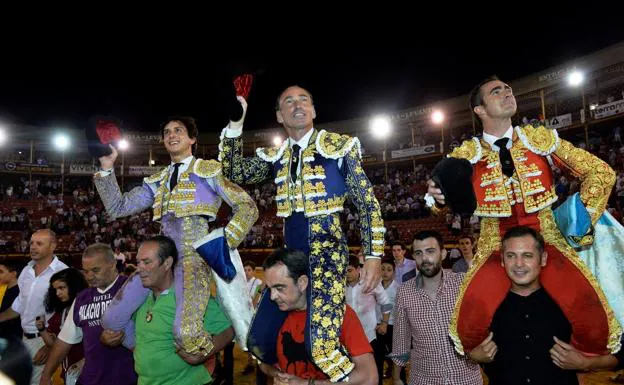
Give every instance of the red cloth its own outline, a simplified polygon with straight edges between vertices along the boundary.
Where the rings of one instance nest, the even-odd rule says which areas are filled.
[[[236,96],[241,96],[245,99],[247,99],[249,94],[253,79],[253,75],[249,74],[244,74],[239,76],[234,80],[234,84],[236,91]]]
[[[104,144],[109,144],[115,142],[121,138],[121,133],[119,128],[115,122],[107,120],[98,119],[96,125],[96,131],[101,143]]]
[[[306,311],[292,311],[288,315],[279,332],[277,343],[277,355],[279,368],[284,372],[306,379],[327,379],[328,377],[311,362],[306,352],[304,341],[304,333],[306,322]],[[374,352],[368,340],[361,324],[356,314],[352,308],[347,305],[341,331],[340,342],[345,346],[352,357]]]

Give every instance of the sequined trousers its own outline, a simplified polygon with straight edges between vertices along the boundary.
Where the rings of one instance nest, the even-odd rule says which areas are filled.
[[[346,240],[343,234],[338,213],[307,218],[301,213],[294,213],[285,221],[285,238],[287,246],[301,250],[309,256],[311,278],[308,293],[308,312],[306,321],[305,338],[306,348],[313,362],[334,382],[342,380],[353,370],[354,365],[346,349],[339,341],[346,305],[346,270],[349,253]]]
[[[161,221],[161,234],[169,237],[174,240],[178,251],[178,261],[174,270],[174,281],[176,296],[176,312],[173,329],[174,336],[176,343],[189,353],[208,352],[212,350],[213,346],[212,336],[204,330],[204,317],[210,295],[210,281],[211,273],[209,267],[192,246],[193,242],[208,234],[209,230],[209,223],[206,218],[199,216],[192,216],[177,218],[170,214],[166,214]],[[143,288],[139,274],[135,274],[128,279],[123,287],[111,302],[102,319],[104,329],[123,330],[135,312],[145,301],[151,289]]]

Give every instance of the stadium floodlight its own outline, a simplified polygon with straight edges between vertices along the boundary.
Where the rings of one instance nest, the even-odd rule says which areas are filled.
[[[445,117],[443,113],[439,110],[436,110],[432,112],[431,119],[434,124],[440,124],[444,121]]]
[[[55,136],[53,140],[54,144],[57,148],[58,149],[62,151],[66,150],[70,145],[70,140],[69,138],[66,134],[60,133]]]
[[[0,127],[0,145],[2,145],[7,141],[8,137],[6,130],[2,127]]]
[[[129,142],[125,139],[121,139],[118,143],[119,149],[123,151],[127,150],[129,147]]]
[[[390,120],[387,116],[382,115],[374,117],[372,120],[371,118],[370,126],[371,132],[374,137],[381,139],[386,138],[390,134],[391,130],[391,125]]]
[[[573,87],[576,87],[582,84],[584,80],[584,75],[581,71],[577,70],[573,70],[567,75],[568,84]]]

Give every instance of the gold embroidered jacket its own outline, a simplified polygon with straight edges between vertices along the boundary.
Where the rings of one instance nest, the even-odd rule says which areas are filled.
[[[615,180],[615,173],[604,161],[560,138],[556,130],[528,125],[524,127],[515,127],[512,142],[511,153],[515,167],[515,171],[511,178],[505,178],[499,161],[498,152],[492,149],[489,144],[482,139],[475,138],[465,142],[451,153],[450,157],[468,159],[473,165],[473,186],[477,199],[477,208],[474,214],[481,217],[510,217],[512,213],[512,205],[523,204],[526,213],[534,213],[552,205],[557,199],[551,164],[569,172],[581,180],[580,195],[591,216],[593,225],[598,220],[605,208]]]
[[[384,251],[384,236],[385,230],[379,204],[375,196],[371,185],[361,165],[361,154],[360,143],[357,138],[314,129],[308,145],[302,153],[301,173],[294,184],[290,177],[291,150],[287,139],[280,147],[258,148],[254,157],[248,158],[243,157],[241,137],[233,138],[225,137],[225,129],[221,136],[219,159],[226,177],[239,184],[256,184],[273,177],[277,188],[276,198],[277,216],[288,217],[294,212],[302,212],[307,217],[326,215],[343,211],[345,199],[349,196],[357,208],[361,224],[361,235],[364,255],[381,256]]]
[[[107,212],[112,219],[130,215],[144,210],[149,207],[153,208],[154,220],[159,221],[166,215],[170,215],[175,218],[182,218],[192,216],[199,216],[213,222],[224,200],[232,208],[233,216],[224,230],[227,241],[230,248],[237,248],[258,218],[258,210],[253,200],[243,189],[223,177],[221,164],[214,160],[206,160],[193,158],[187,170],[180,174],[179,180],[173,191],[169,191],[168,181],[170,172],[169,167],[165,167],[159,172],[145,178],[143,184],[122,195],[116,180],[114,173],[103,177],[96,175],[94,181]],[[204,232],[208,229],[196,229],[197,235]]]

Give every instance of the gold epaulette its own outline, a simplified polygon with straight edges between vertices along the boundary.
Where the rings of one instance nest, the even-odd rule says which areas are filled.
[[[144,178],[144,181],[149,184],[158,182],[165,178],[166,178],[167,172],[167,167],[164,167],[163,169],[150,176]]]
[[[340,134],[328,132],[324,130],[321,130],[318,135],[316,141],[316,147],[318,151],[323,157],[331,159],[338,159],[343,157],[356,146],[359,157],[361,158],[361,146],[358,138]]]
[[[539,126],[535,127],[531,125],[525,125],[523,128],[517,127],[515,129],[518,136],[526,148],[535,153],[544,156],[549,155],[556,151],[560,144],[560,141],[556,130],[547,128],[543,126]]]
[[[216,160],[212,159],[208,160],[204,159],[196,159],[193,172],[197,175],[203,178],[211,178],[217,175],[221,172],[221,163]]]
[[[274,147],[267,147],[269,148],[261,147],[256,149],[256,153],[258,157],[267,162],[273,163],[280,159],[285,150],[288,145],[289,141],[285,139],[280,146]]]
[[[449,157],[468,160],[471,164],[475,164],[481,159],[482,155],[482,147],[480,141],[477,137],[473,137],[471,140],[467,140],[463,142],[460,146],[455,148],[448,156]]]

